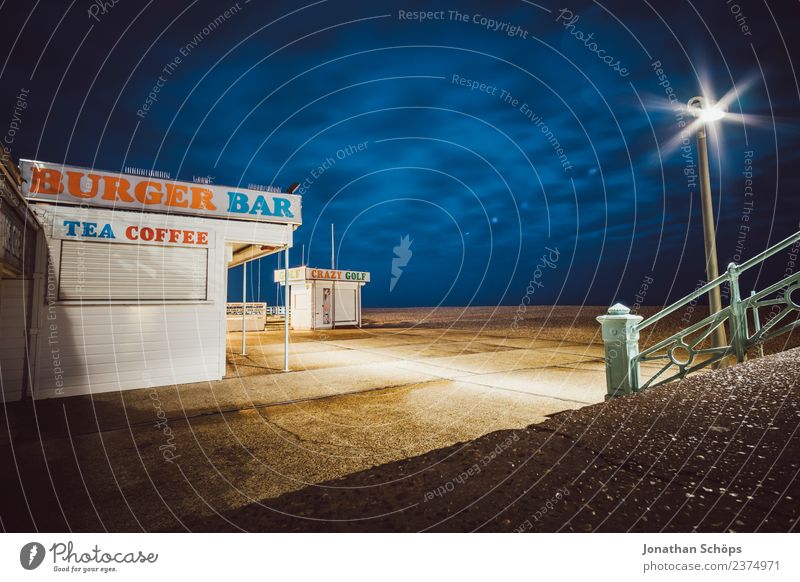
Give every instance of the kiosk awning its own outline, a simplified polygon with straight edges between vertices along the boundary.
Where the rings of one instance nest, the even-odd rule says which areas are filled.
[[[232,259],[228,264],[229,268],[238,266],[239,265],[277,252],[283,250],[284,246],[273,246],[257,244],[235,243],[232,246]]]

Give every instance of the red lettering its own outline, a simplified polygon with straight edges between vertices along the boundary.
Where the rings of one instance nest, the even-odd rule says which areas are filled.
[[[210,189],[201,187],[191,187],[191,193],[192,199],[191,208],[196,209],[201,209],[216,210],[216,206],[212,203],[213,193]]]
[[[166,205],[171,206],[181,207],[183,208],[188,207],[189,201],[182,197],[189,191],[187,186],[170,183],[165,184],[166,192]]]
[[[162,199],[161,186],[160,182],[148,181],[143,181],[136,184],[134,191],[136,199],[143,205],[156,204],[160,204]]]
[[[33,167],[30,192],[33,193],[50,194],[57,195],[63,193],[63,185],[61,181],[61,173],[57,170],[46,168]]]
[[[67,189],[72,196],[79,198],[92,198],[97,196],[100,176],[93,174],[88,174],[87,177],[90,182],[90,189],[88,192],[84,192],[82,188],[82,179],[84,175],[82,172],[67,171]]]
[[[126,179],[120,178],[116,178],[104,175],[103,180],[105,184],[104,193],[102,197],[104,200],[113,201],[117,201],[117,199],[124,202],[134,202],[134,198],[130,195],[129,190],[130,184]]]

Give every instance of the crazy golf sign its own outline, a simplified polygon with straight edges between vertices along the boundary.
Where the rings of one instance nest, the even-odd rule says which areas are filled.
[[[264,222],[301,224],[301,197],[296,195],[176,181],[127,174],[123,174],[29,160],[21,160],[20,165],[24,181],[24,193],[31,201],[161,213],[190,215]]]

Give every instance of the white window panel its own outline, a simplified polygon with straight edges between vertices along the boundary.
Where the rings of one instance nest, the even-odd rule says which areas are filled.
[[[59,284],[59,300],[159,300],[170,301],[207,299],[208,249],[197,248],[76,241],[62,241]]]

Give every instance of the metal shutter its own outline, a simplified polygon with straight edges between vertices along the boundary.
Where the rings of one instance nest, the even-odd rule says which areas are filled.
[[[59,286],[59,300],[207,300],[207,277],[208,249],[198,248],[75,241],[62,241]]]
[[[335,292],[335,324],[345,324],[356,323],[356,290],[352,289],[343,289],[337,286]]]

